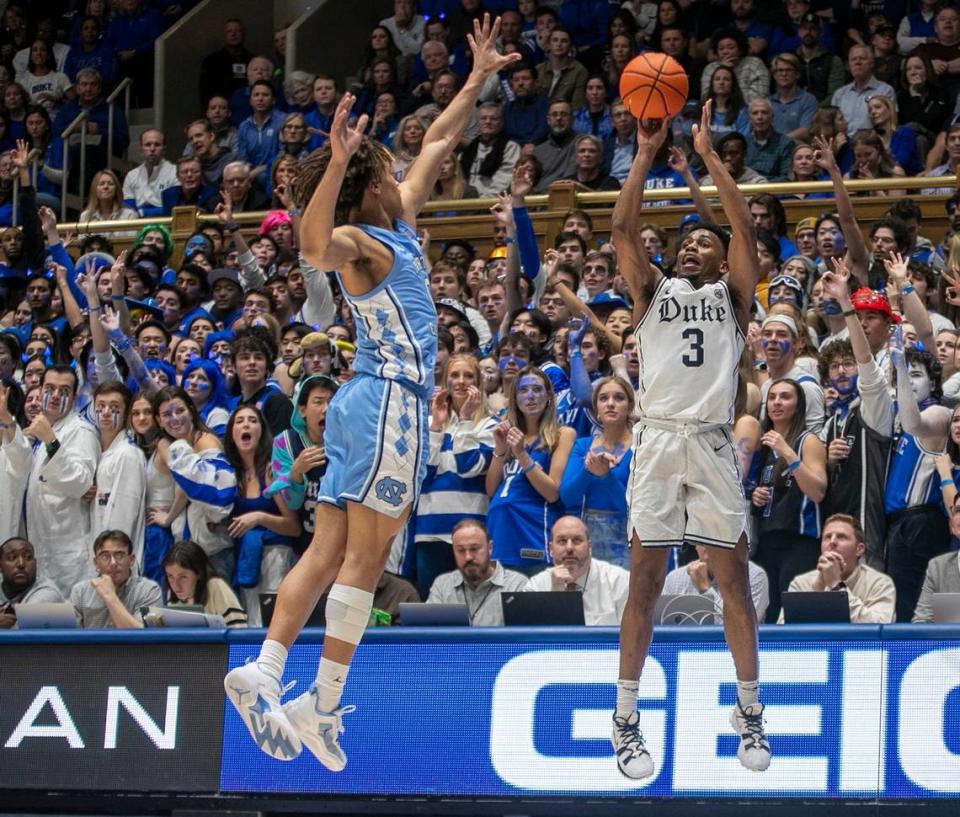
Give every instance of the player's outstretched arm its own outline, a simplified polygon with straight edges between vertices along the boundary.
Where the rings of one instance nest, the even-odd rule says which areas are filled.
[[[711,132],[712,101],[708,100],[703,106],[700,123],[693,126],[694,148],[701,157],[717,189],[722,208],[730,221],[732,235],[728,253],[729,285],[738,293],[742,311],[741,322],[746,318],[754,297],[755,288],[763,276],[759,266],[756,231],[745,198],[714,148]]]
[[[860,280],[865,280],[869,264],[869,258],[865,240],[855,217],[854,209],[848,192],[845,186],[832,148],[828,142],[821,137],[816,137],[813,141],[816,165],[829,174],[833,186],[837,212],[847,249],[846,256],[846,264],[852,274]]]
[[[321,270],[339,269],[345,264],[357,261],[361,256],[359,245],[350,235],[352,228],[336,229],[335,216],[337,202],[350,159],[361,145],[368,118],[364,113],[352,129],[348,124],[348,117],[355,100],[353,94],[345,93],[337,105],[329,135],[331,154],[326,170],[307,204],[301,220],[301,253],[312,266]]]
[[[616,249],[619,269],[627,284],[634,302],[633,320],[639,320],[646,312],[653,289],[663,275],[650,263],[640,237],[640,215],[646,178],[658,150],[662,147],[670,128],[670,119],[660,120],[655,130],[646,130],[642,121],[637,122],[637,151],[629,173],[617,199],[611,218],[611,238]]]
[[[421,152],[410,168],[401,188],[405,220],[412,224],[423,205],[428,199],[438,176],[441,162],[459,142],[487,79],[521,57],[519,53],[502,55],[495,49],[500,30],[500,17],[491,21],[490,14],[485,14],[482,22],[474,20],[474,32],[467,37],[473,56],[473,68],[464,85],[448,106],[431,125],[424,136]]]

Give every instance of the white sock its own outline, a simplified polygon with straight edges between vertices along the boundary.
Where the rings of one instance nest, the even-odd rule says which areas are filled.
[[[619,717],[627,717],[637,710],[637,705],[639,682],[635,680],[625,679],[620,679],[617,683],[616,715]]]
[[[759,686],[758,681],[737,681],[737,696],[738,702],[741,707],[745,707],[759,702]]]
[[[280,642],[268,639],[263,642],[260,653],[257,659],[257,664],[262,671],[275,678],[279,683],[282,678],[288,654],[288,650]]]
[[[339,705],[349,669],[349,665],[338,663],[321,656],[315,682],[318,698],[318,707],[324,712],[329,713],[336,709]]]

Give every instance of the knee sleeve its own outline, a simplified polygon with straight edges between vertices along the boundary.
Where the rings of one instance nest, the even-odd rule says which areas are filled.
[[[359,644],[369,619],[374,597],[370,592],[340,584],[334,584],[331,588],[325,608],[326,620],[326,633],[332,637],[354,645]]]

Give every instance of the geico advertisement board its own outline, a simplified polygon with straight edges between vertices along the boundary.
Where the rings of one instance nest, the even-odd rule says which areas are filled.
[[[216,792],[222,724],[222,677],[227,645],[117,643],[4,645],[0,653],[2,683],[0,695],[0,789]]]
[[[345,701],[358,709],[346,718],[342,743],[350,761],[341,774],[328,773],[306,750],[293,763],[275,761],[257,750],[236,713],[227,706],[223,733],[222,791],[416,795],[714,797],[936,798],[960,795],[960,645],[957,641],[873,641],[768,643],[761,649],[761,677],[767,732],[774,755],[769,771],[754,774],[741,768],[735,756],[737,741],[727,720],[735,699],[735,670],[722,642],[654,643],[640,686],[641,726],[658,770],[652,780],[634,781],[619,775],[609,738],[619,655],[611,643],[366,643],[361,646],[348,680]],[[298,682],[290,697],[310,687],[321,647],[309,643],[293,649],[284,680]],[[231,667],[256,654],[255,646],[230,646]]]

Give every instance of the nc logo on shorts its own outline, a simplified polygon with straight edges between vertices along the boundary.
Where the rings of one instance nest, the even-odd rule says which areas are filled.
[[[375,488],[376,495],[378,499],[395,507],[401,504],[403,495],[408,491],[406,484],[390,477],[384,477],[376,483]]]

